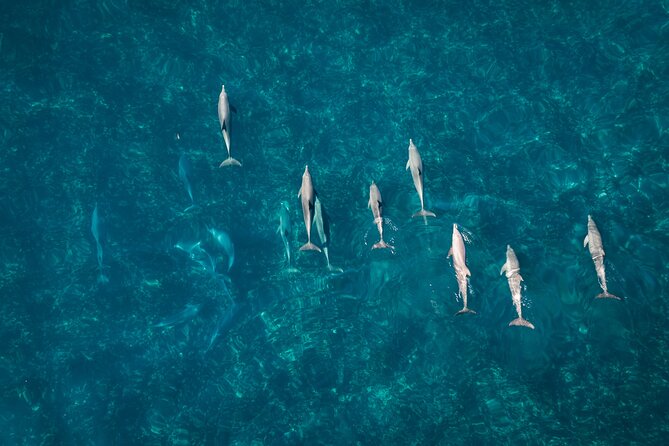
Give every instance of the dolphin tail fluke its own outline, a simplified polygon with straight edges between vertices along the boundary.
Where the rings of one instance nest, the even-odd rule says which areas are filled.
[[[300,251],[304,251],[311,250],[319,252],[321,252],[321,249],[317,246],[311,242],[307,242],[302,246],[300,247]]]
[[[531,329],[535,329],[534,325],[525,319],[521,317],[520,317],[513,320],[509,323],[509,326],[519,326],[526,327]]]
[[[456,317],[458,315],[462,315],[467,313],[476,314],[477,314],[475,311],[470,309],[466,307],[464,307],[464,308],[456,313],[455,312]]]
[[[343,269],[339,267],[334,266],[330,264],[328,264],[327,267],[328,271],[329,271],[333,273],[342,273],[343,271]]]
[[[423,209],[422,209],[411,216],[413,217],[411,218],[420,217],[418,216],[427,217],[436,217],[436,216],[433,212]]]
[[[241,167],[242,166],[240,162],[237,160],[231,157],[229,157],[220,164],[219,167],[232,166],[237,166]]]
[[[605,291],[597,295],[595,298],[608,298],[616,300],[622,300],[621,298],[617,296]]]
[[[372,247],[372,249],[381,249],[385,248],[393,250],[394,248],[393,246],[388,244],[382,239],[379,242],[375,243]]]
[[[106,274],[100,273],[97,280],[98,284],[105,284],[109,282],[109,278],[105,275]]]

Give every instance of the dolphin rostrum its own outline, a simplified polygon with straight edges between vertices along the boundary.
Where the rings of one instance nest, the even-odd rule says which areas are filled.
[[[522,317],[521,292],[521,288],[520,284],[523,279],[519,272],[520,270],[518,259],[513,249],[507,244],[506,255],[506,261],[500,271],[500,275],[504,273],[507,278],[510,291],[512,296],[512,300],[518,317],[510,322],[508,326],[523,326],[531,329],[535,329],[534,325]]]
[[[588,215],[588,232],[584,240],[584,247],[588,246],[596,271],[599,284],[603,292],[597,295],[596,298],[609,298],[621,300],[619,297],[609,293],[607,287],[606,277],[604,263],[604,258],[605,254],[600,233],[591,215]]]
[[[468,278],[472,275],[466,265],[465,256],[465,245],[461,234],[458,229],[457,224],[453,223],[452,245],[448,253],[448,257],[453,257],[453,264],[459,289],[459,293],[463,300],[463,309],[457,312],[456,315],[468,313],[476,314],[476,312],[468,308],[467,305]]]
[[[419,197],[421,205],[421,209],[412,216],[413,217],[421,216],[426,217],[428,216],[433,217],[437,216],[432,212],[424,209],[423,177],[423,169],[421,157],[416,147],[410,138],[408,151],[409,157],[406,166],[406,170],[410,169],[413,181]]]
[[[322,250],[311,242],[311,226],[313,218],[315,193],[314,190],[311,176],[307,165],[303,174],[301,186],[298,196],[301,200],[305,226],[307,231],[308,241],[304,245],[300,247],[300,251],[309,250],[314,250],[319,252]]]
[[[372,249],[385,248],[393,249],[393,245],[388,245],[383,239],[383,225],[382,210],[383,204],[381,195],[378,187],[373,180],[370,186],[368,208],[371,208],[374,218],[374,222],[377,226],[378,231],[380,236],[380,240],[372,246]]]
[[[223,84],[219,95],[218,104],[218,116],[220,125],[220,129],[228,152],[228,158],[221,163],[219,167],[230,166],[232,165],[241,167],[241,163],[235,159],[231,157],[230,150],[230,113],[231,109],[225,89]]]

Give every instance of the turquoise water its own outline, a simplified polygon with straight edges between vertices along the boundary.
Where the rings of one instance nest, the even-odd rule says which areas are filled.
[[[207,2],[110,0],[5,2],[0,18],[1,228],[0,247],[0,444],[284,445],[303,444],[661,444],[669,435],[667,266],[669,262],[669,5],[666,1],[476,2]],[[297,192],[307,163],[330,226],[329,271],[323,254],[297,251],[307,238]],[[465,236],[470,279],[468,304],[478,314],[453,316],[462,307],[449,250],[453,222]],[[523,278],[523,314],[537,329],[507,326],[516,316],[506,278],[499,275],[508,243],[516,250]],[[593,298],[601,291],[590,254],[582,245],[591,213],[603,238],[608,289],[623,301]],[[219,168],[226,155],[215,108],[223,83],[236,112],[232,114],[231,152],[244,166]],[[421,206],[406,165],[409,137],[416,143],[424,164],[425,204],[437,218],[410,218]],[[370,181],[376,181],[384,198],[384,236],[396,250],[371,250],[379,235],[367,204]],[[289,269],[278,227],[281,201],[287,202],[292,226],[288,234],[294,272]],[[179,172],[180,158],[192,192],[192,201]]]

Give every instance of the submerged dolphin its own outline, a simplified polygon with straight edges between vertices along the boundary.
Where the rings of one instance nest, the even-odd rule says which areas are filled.
[[[164,319],[160,322],[154,325],[155,328],[162,328],[174,326],[184,322],[198,314],[201,304],[187,304],[184,309],[179,312],[172,315]]]
[[[228,152],[228,158],[221,163],[219,167],[230,166],[230,165],[241,166],[241,163],[235,159],[231,157],[230,150],[230,113],[231,109],[226,91],[223,84],[219,95],[218,104],[218,116],[220,125],[220,129]]]
[[[289,241],[290,235],[292,231],[292,226],[290,218],[289,206],[287,202],[282,201],[279,211],[279,225],[276,232],[280,234],[283,242],[287,260],[289,271],[293,270],[291,266],[291,253]]]
[[[315,194],[311,176],[307,165],[303,174],[302,179],[301,187],[298,193],[298,198],[301,198],[301,202],[303,213],[304,221],[307,233],[308,239],[307,243],[300,247],[300,251],[309,250],[314,250],[319,252],[322,250],[311,242],[311,227],[315,202]]]
[[[408,151],[409,157],[406,166],[406,170],[410,169],[413,181],[419,197],[421,205],[421,209],[411,216],[414,217],[421,216],[426,217],[428,216],[433,217],[437,216],[432,212],[424,209],[423,173],[422,161],[419,153],[411,138],[410,138]]]
[[[319,198],[316,195],[314,207],[314,224],[316,227],[317,232],[321,241],[322,249],[326,259],[327,268],[331,271],[341,272],[344,271],[340,268],[332,266],[329,259],[329,252],[330,232],[329,221]]]
[[[512,297],[512,301],[518,317],[510,322],[508,326],[522,326],[534,329],[534,325],[522,317],[521,292],[521,288],[520,284],[523,279],[519,272],[520,270],[518,259],[513,249],[507,244],[506,255],[506,261],[500,271],[500,275],[505,273],[507,278],[509,287]]]
[[[178,169],[179,177],[182,181],[189,197],[191,201],[191,205],[183,211],[186,212],[196,207],[194,200],[192,189],[189,178],[191,174],[191,167],[190,162],[186,154],[184,152],[179,159]]]
[[[101,283],[106,283],[109,281],[108,277],[104,274],[103,255],[103,248],[101,242],[100,227],[100,223],[97,202],[92,214],[91,221],[91,232],[93,236],[96,243],[97,259],[99,271],[98,282]]]
[[[458,229],[457,224],[453,224],[452,245],[448,253],[448,257],[453,257],[453,264],[459,289],[459,293],[463,300],[463,309],[457,312],[456,315],[468,313],[476,314],[476,312],[468,308],[467,304],[468,278],[471,274],[466,264],[465,255],[465,245],[461,234]]]
[[[209,232],[217,243],[225,252],[228,258],[228,269],[228,273],[234,264],[235,256],[234,244],[231,239],[228,233],[224,231],[220,231],[213,228],[209,228]]]
[[[609,293],[607,287],[606,277],[604,263],[604,258],[605,254],[600,233],[594,221],[590,215],[588,215],[588,232],[584,240],[584,247],[588,246],[591,257],[594,263],[599,284],[603,292],[597,295],[596,298],[609,298],[621,300],[619,297]]]
[[[393,245],[388,245],[383,239],[383,225],[382,210],[383,204],[381,195],[378,187],[373,180],[370,186],[368,208],[371,208],[374,218],[374,222],[377,226],[380,237],[380,241],[376,243],[372,246],[372,249],[385,248],[393,249]]]

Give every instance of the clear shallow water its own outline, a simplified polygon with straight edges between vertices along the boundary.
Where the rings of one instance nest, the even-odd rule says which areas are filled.
[[[667,319],[669,94],[669,5],[665,2],[511,2],[439,3],[407,2],[302,4],[108,1],[93,5],[77,2],[6,5],[0,33],[2,150],[0,379],[2,444],[414,444],[585,443],[659,443],[667,434]],[[320,254],[296,252],[306,239],[297,194],[304,165],[309,164],[317,190],[331,220],[330,259],[345,272],[330,275]],[[470,306],[480,314],[455,318],[457,285],[447,256],[454,221],[469,235]],[[524,280],[525,316],[538,327],[533,331],[505,326],[515,316],[505,278],[498,276],[507,243],[517,251]],[[626,298],[623,302],[593,300],[599,289],[592,262],[583,246],[588,213],[595,217],[604,241],[609,290]],[[409,137],[415,140],[425,164],[426,207],[439,215],[427,223],[409,217],[420,205],[405,167]],[[238,111],[232,122],[232,151],[244,168],[217,169],[225,155],[215,110],[222,83]],[[397,247],[394,254],[369,250],[378,237],[367,204],[369,182],[376,181],[384,195],[387,239]],[[211,273],[206,255],[174,248],[199,241],[215,260],[216,273],[226,273],[229,257],[207,234],[210,227],[227,231],[236,246],[228,281]],[[291,207],[294,273],[287,273],[277,214],[284,199]],[[107,284],[100,284],[90,216],[98,203]],[[183,212],[191,203],[177,172],[182,152],[190,157],[195,210]]]

